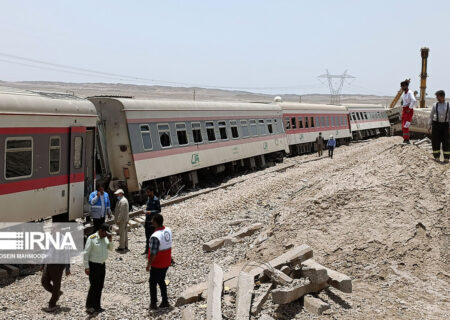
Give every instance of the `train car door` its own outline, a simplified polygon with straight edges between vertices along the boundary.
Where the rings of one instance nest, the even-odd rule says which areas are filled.
[[[85,151],[86,147],[86,127],[70,127],[70,156],[69,171],[68,205],[69,221],[75,220],[77,218],[81,218],[83,215],[84,189],[85,179],[84,175],[86,163],[86,156]]]

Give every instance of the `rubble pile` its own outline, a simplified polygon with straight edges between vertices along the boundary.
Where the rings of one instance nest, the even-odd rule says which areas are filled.
[[[331,286],[345,293],[352,293],[352,281],[348,276],[323,266],[312,259],[313,255],[312,249],[306,245],[296,246],[285,253],[263,264],[248,263],[241,270],[237,269],[224,275],[222,268],[216,263],[212,264],[209,272],[208,281],[188,288],[181,294],[176,303],[177,307],[207,299],[207,307],[206,320],[213,320],[222,319],[222,299],[235,300],[235,320],[246,320],[259,315],[264,308],[264,304],[271,298],[272,304],[283,305],[295,302],[303,297],[304,309],[310,313],[318,315],[331,308],[328,303],[315,296],[322,290]],[[197,316],[191,307],[182,313],[185,320],[194,320]],[[268,320],[270,315],[266,314],[264,315]]]

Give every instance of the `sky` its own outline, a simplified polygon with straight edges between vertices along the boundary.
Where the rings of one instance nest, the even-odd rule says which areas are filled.
[[[327,0],[316,1],[288,0],[212,0],[108,1],[104,0],[50,1],[0,0],[0,40],[0,80],[7,81],[39,80],[44,81],[131,83],[151,85],[200,86],[239,89],[253,92],[306,94],[329,92],[326,79],[317,77],[328,70],[332,74],[342,74],[345,70],[356,78],[345,81],[343,93],[395,95],[402,79],[411,78],[411,89],[419,89],[421,64],[420,47],[430,47],[428,66],[428,93],[431,97],[434,91],[442,89],[450,91],[448,79],[450,44],[448,40],[450,1],[382,0],[375,1]],[[24,59],[85,69],[69,69]]]

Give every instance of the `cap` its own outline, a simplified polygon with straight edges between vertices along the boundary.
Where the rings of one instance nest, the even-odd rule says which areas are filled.
[[[119,189],[115,191],[114,194],[116,195],[120,194],[124,194],[124,193],[123,189]]]
[[[102,231],[110,232],[110,225],[106,223],[103,223],[99,228],[99,230],[104,230]]]
[[[333,135],[330,135],[330,138],[333,138]]]

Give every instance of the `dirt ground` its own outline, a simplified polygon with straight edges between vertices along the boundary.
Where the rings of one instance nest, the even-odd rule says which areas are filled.
[[[170,303],[174,304],[180,293],[189,286],[206,280],[210,264],[215,261],[226,271],[236,263],[251,261],[261,262],[269,260],[285,251],[290,245],[307,244],[313,249],[316,260],[326,266],[348,275],[353,279],[353,293],[345,294],[334,289],[324,290],[319,296],[331,304],[331,309],[321,316],[314,316],[303,310],[301,300],[279,307],[267,302],[262,313],[266,313],[277,319],[442,319],[450,318],[449,217],[450,191],[449,166],[435,163],[428,152],[413,145],[401,146],[399,136],[356,143],[336,148],[334,159],[324,158],[316,160],[316,154],[285,159],[284,165],[294,162],[295,166],[283,172],[270,172],[271,168],[247,175],[247,181],[163,209],[166,224],[172,228],[174,235],[174,255],[177,265],[168,272]],[[123,255],[112,252],[107,264],[107,273],[102,306],[107,309],[97,319],[180,319],[182,307],[148,314],[148,276],[145,271],[145,260],[141,254],[144,244],[144,229],[139,227],[130,233],[130,252]],[[35,273],[0,285],[0,319],[50,319],[85,318],[84,305],[88,287],[88,281],[81,265],[73,265],[71,276],[63,280],[61,308],[56,315],[49,315],[41,311],[50,297],[40,286],[40,273]],[[243,226],[231,227],[229,221],[247,218],[249,223],[264,222],[263,230],[233,246],[225,247],[210,253],[203,252],[202,243],[226,235]],[[235,319],[232,295],[222,303],[224,319]],[[204,319],[206,301],[193,304],[198,319]],[[266,242],[257,240],[267,235]]]

